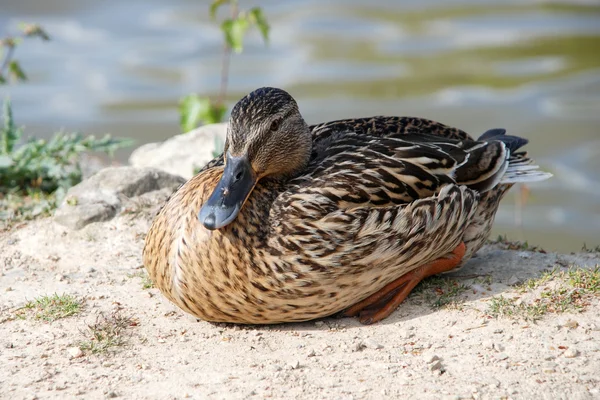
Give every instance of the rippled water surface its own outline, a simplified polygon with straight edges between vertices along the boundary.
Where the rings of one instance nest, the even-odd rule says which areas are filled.
[[[490,128],[501,127],[531,140],[528,150],[543,167],[556,175],[550,181],[530,185],[530,195],[520,217],[515,206],[517,189],[505,200],[497,218],[495,233],[564,251],[577,251],[583,244],[600,245],[600,1],[557,2],[490,0],[420,0],[254,1],[241,1],[242,8],[261,4],[272,25],[270,46],[265,47],[257,33],[248,36],[245,52],[232,58],[230,102],[257,87],[266,85],[284,87],[296,97],[307,122],[380,114],[421,116],[456,126],[476,135]],[[0,89],[12,96],[17,121],[26,125],[28,133],[43,136],[60,129],[134,137],[138,144],[164,139],[178,133],[177,99],[192,91],[214,96],[219,84],[221,33],[207,17],[208,1],[176,0],[95,1],[87,0],[3,0],[0,6],[0,29],[9,29],[21,21],[35,21],[45,26],[54,39],[51,43],[28,42],[17,54],[30,76],[29,83]],[[118,156],[125,161],[125,151]]]

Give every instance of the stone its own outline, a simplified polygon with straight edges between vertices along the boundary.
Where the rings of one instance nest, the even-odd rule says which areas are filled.
[[[429,365],[429,368],[431,371],[442,370],[442,364],[440,360],[437,360]]]
[[[383,348],[383,345],[380,344],[374,341],[373,339],[367,338],[362,341],[360,345],[361,349],[362,347],[376,350],[379,349]]]
[[[88,179],[69,189],[62,203],[56,211],[54,218],[57,223],[75,230],[80,229],[91,223],[109,220],[116,216],[123,206],[123,204],[131,198],[150,192],[165,189],[173,191],[185,182],[184,178],[166,173],[157,169],[128,167],[110,167],[102,170]]]
[[[84,355],[83,351],[78,347],[70,347],[66,349],[70,359],[73,359],[81,357]]]
[[[564,351],[563,356],[566,358],[574,358],[578,356],[580,354],[578,350],[571,347]]]
[[[191,178],[195,169],[203,166],[214,158],[216,154],[220,154],[226,137],[227,123],[204,125],[187,133],[174,136],[161,143],[152,143],[141,146],[132,153],[128,162],[135,167],[151,167],[160,169],[171,174],[181,176],[187,179]]]
[[[427,354],[423,356],[424,361],[429,364],[434,362],[440,360],[440,357],[434,354]]]

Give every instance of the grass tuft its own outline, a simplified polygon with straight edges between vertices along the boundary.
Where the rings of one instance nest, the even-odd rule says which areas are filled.
[[[597,245],[593,247],[587,247],[587,245],[585,242],[582,247],[581,251],[588,253],[600,253],[600,245]]]
[[[493,297],[488,304],[487,314],[494,317],[505,317],[530,321],[536,321],[546,314],[551,313],[580,312],[584,311],[590,303],[591,298],[600,295],[600,265],[592,269],[574,267],[564,270],[557,268],[544,272],[539,278],[528,280],[519,287],[520,297],[508,298],[501,296]]]
[[[528,251],[541,253],[545,254],[547,251],[538,246],[529,245],[527,241],[523,242],[517,241],[510,241],[506,235],[499,235],[496,240],[488,240],[488,244],[494,244],[499,245],[505,249],[510,250]]]
[[[439,276],[434,276],[423,280],[417,285],[413,291],[413,293],[421,293],[424,299],[432,308],[439,308],[455,304],[459,296],[469,288],[461,283],[453,279]]]
[[[138,277],[141,278],[142,289],[148,289],[153,288],[155,287],[154,283],[146,272],[142,271],[140,271],[135,273],[126,275],[130,278],[134,278]]]
[[[50,296],[42,296],[33,300],[28,302],[25,306],[16,311],[17,317],[24,319],[29,315],[33,316],[34,319],[50,322],[78,314],[82,309],[83,305],[83,301],[71,295],[65,294],[61,295],[55,294]]]
[[[129,336],[127,328],[135,325],[132,319],[122,315],[117,311],[108,316],[101,314],[98,316],[93,324],[88,324],[86,329],[82,334],[88,338],[77,345],[83,350],[92,354],[102,354],[115,351],[116,348],[123,346],[128,342]]]

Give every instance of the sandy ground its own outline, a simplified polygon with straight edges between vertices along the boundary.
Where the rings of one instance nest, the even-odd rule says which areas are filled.
[[[143,289],[141,258],[143,240],[156,206],[130,209],[113,221],[93,224],[74,232],[46,219],[16,226],[0,235],[0,397],[13,399],[58,398],[154,398],[158,399],[205,398],[298,398],[369,399],[398,398],[506,398],[519,399],[546,398],[577,399],[600,398],[600,308],[598,297],[590,297],[584,312],[549,313],[535,323],[521,319],[489,316],[491,297],[520,295],[514,285],[555,266],[593,266],[600,263],[600,254],[563,255],[503,250],[498,245],[488,246],[453,278],[468,287],[450,306],[434,308],[430,300],[436,288],[415,293],[387,320],[372,326],[361,326],[355,319],[332,317],[319,321],[270,327],[219,325],[198,321],[167,302],[155,288]],[[28,301],[53,293],[75,295],[84,302],[80,314],[50,322],[35,319],[33,311],[21,309]],[[122,321],[116,346],[96,353],[88,349],[93,334],[88,326],[105,321]]]

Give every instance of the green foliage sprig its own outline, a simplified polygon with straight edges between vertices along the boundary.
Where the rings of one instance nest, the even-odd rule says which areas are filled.
[[[247,11],[239,9],[238,0],[214,0],[210,6],[210,15],[212,20],[216,20],[217,12],[222,5],[229,5],[230,16],[221,22],[221,27],[224,37],[220,90],[217,98],[213,99],[195,94],[191,94],[183,98],[180,102],[180,124],[182,132],[187,132],[193,129],[201,123],[209,124],[222,121],[227,109],[225,103],[228,81],[230,60],[232,52],[240,54],[243,50],[243,41],[246,33],[250,27],[255,26],[260,32],[265,43],[268,43],[270,27],[261,8],[255,7]]]
[[[3,125],[0,131],[0,194],[20,192],[24,194],[30,189],[36,189],[49,194],[59,189],[65,190],[81,181],[82,171],[79,162],[79,157],[82,153],[90,151],[97,152],[103,152],[112,155],[117,149],[130,145],[131,141],[113,138],[107,135],[102,138],[96,138],[92,136],[84,136],[79,133],[59,133],[47,141],[43,139],[33,139],[21,144],[23,131],[15,125],[10,101],[6,100],[4,104],[3,111]]]
[[[61,200],[67,189],[81,181],[82,177],[82,169],[80,163],[82,152],[103,152],[111,156],[115,150],[130,145],[132,141],[112,138],[108,135],[101,138],[74,133],[58,133],[48,140],[34,138],[23,142],[23,130],[15,124],[10,100],[5,100],[2,112],[2,124],[0,128],[0,222],[10,222],[49,214]],[[20,64],[14,57],[15,50],[24,38],[37,37],[49,41],[49,35],[37,24],[20,24],[20,34],[0,39],[0,84],[25,81],[27,77]]]
[[[27,80],[27,77],[18,60],[14,59],[15,48],[26,38],[33,38],[37,37],[45,41],[51,40],[49,36],[38,24],[28,24],[24,23],[19,25],[20,32],[16,35],[10,36],[0,39],[0,59],[2,60],[0,63],[0,84],[4,84],[10,81],[15,82]]]

